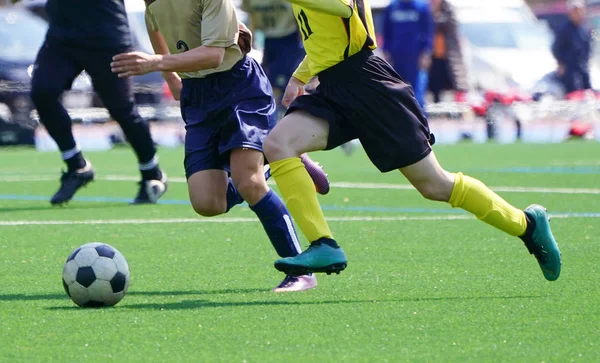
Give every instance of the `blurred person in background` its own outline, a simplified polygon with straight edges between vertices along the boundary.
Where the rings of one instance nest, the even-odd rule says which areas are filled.
[[[433,12],[435,24],[435,30],[433,44],[432,62],[429,73],[429,89],[432,93],[434,102],[437,103],[441,100],[440,96],[442,91],[449,90],[458,91],[457,99],[461,100],[464,93],[468,90],[468,86],[466,74],[466,69],[463,57],[462,49],[458,33],[458,25],[453,7],[447,0],[431,0],[431,4]]]
[[[383,37],[383,48],[385,56],[403,80],[412,85],[416,98],[422,108],[424,107],[428,78],[427,73],[431,64],[431,56],[434,27],[434,23],[431,8],[428,0],[393,0],[385,11]]]
[[[68,170],[62,174],[60,188],[51,199],[52,205],[60,205],[70,201],[76,192],[94,179],[94,171],[90,162],[85,159],[73,136],[72,127],[72,120],[60,101],[63,93],[70,88],[75,78],[84,70],[90,75],[95,90],[113,118],[118,122],[136,154],[141,175],[140,187],[133,204],[154,203],[165,193],[167,186],[166,176],[159,167],[157,154],[148,124],[139,114],[134,103],[130,79],[122,78],[111,72],[110,64],[114,55],[131,50],[132,42],[125,6],[123,0],[96,0],[92,2],[76,0],[47,0],[46,9],[49,19],[49,27],[45,41],[38,53],[32,79],[31,96],[42,123],[59,148]]]
[[[565,89],[565,93],[570,93],[574,91],[581,90],[591,89],[589,69],[589,64],[591,45],[591,31],[584,26],[585,12],[586,7],[584,0],[568,0],[567,5],[569,20],[564,26],[557,31],[555,40],[552,48],[552,52],[558,63],[558,69],[557,73],[558,79]]]
[[[270,81],[273,88],[276,101],[278,114],[282,116],[286,109],[281,104],[281,98],[291,76],[304,57],[305,53],[302,44],[301,36],[293,13],[291,4],[282,0],[243,0],[241,8],[249,14],[249,27],[252,32],[258,30],[264,33],[265,39],[262,62],[262,66]]]

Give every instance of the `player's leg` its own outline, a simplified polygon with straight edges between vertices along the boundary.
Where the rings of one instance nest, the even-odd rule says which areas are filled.
[[[330,125],[335,117],[334,113],[326,108],[326,104],[320,104],[318,95],[300,97],[290,109],[289,113],[277,124],[265,141],[264,151],[271,164],[272,174],[287,205],[294,219],[311,244],[308,250],[293,258],[285,258],[275,262],[276,268],[289,274],[300,275],[312,272],[339,272],[347,266],[347,260],[343,251],[334,240],[318,201],[312,181],[298,156],[306,152],[322,150],[336,147],[352,138],[350,137],[341,137],[339,132],[330,133]],[[325,114],[325,118],[320,118],[312,114]],[[310,110],[310,113],[302,109]]]
[[[118,54],[121,50],[99,50],[80,54],[83,63],[93,82],[94,87],[111,116],[117,121],[122,129],[127,140],[133,148],[138,160],[138,165],[142,179],[138,193],[133,202],[134,204],[155,203],[167,191],[167,179],[166,174],[162,172],[159,166],[157,152],[150,131],[148,123],[139,115],[134,100],[130,78],[119,78],[117,74],[111,72],[109,65],[114,55]]]
[[[277,253],[281,257],[294,257],[302,252],[291,216],[281,198],[267,185],[263,170],[264,157],[261,151],[251,149],[237,148],[231,151],[231,177],[236,188],[249,205],[251,210],[255,213],[261,222],[268,237]],[[315,287],[317,283],[316,278],[310,274],[301,276],[287,276],[280,285],[273,290],[276,292],[300,291]]]
[[[432,151],[428,156],[416,163],[400,169],[404,175],[424,197],[431,200],[447,202],[456,208],[461,208],[473,214],[479,219],[513,236],[520,237],[533,255],[537,258],[545,277],[549,280],[555,280],[559,277],[561,264],[560,252],[549,226],[547,213],[544,208],[536,205],[530,206],[524,211],[517,209],[503,199],[478,180],[459,173],[454,174],[446,171],[439,164]]]
[[[93,180],[94,172],[90,163],[86,161],[75,141],[72,131],[72,121],[66,110],[61,103],[61,97],[64,91],[70,88],[73,81],[82,70],[71,56],[71,50],[56,43],[52,43],[47,41],[39,51],[34,70],[31,88],[31,97],[40,117],[40,121],[57,144],[67,167],[61,178],[61,186],[51,199],[51,203],[59,205],[70,201],[77,190]]]
[[[276,108],[277,120],[281,119],[286,113],[286,109],[281,103],[282,97],[288,82],[294,72],[304,57],[305,54],[299,34],[295,33],[281,38],[269,38],[265,39],[265,53],[263,61],[265,73],[268,78],[273,90],[273,95],[276,102]],[[306,152],[299,156],[310,176],[318,193],[322,195],[328,194],[330,189],[330,184],[327,175],[320,164],[312,160]]]

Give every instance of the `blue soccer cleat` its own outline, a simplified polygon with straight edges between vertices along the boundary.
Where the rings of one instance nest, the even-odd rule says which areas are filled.
[[[329,274],[334,273],[338,274],[347,267],[347,259],[341,247],[333,247],[320,240],[312,243],[308,249],[295,257],[289,257],[280,259],[275,262],[275,268],[280,271],[284,272],[288,275],[297,276],[307,275],[313,273],[325,273]]]
[[[550,281],[557,280],[560,274],[562,265],[561,254],[557,243],[551,231],[549,223],[549,218],[546,209],[539,205],[532,205],[524,210],[528,221],[527,233],[521,238],[524,242],[530,253],[535,256],[546,279]]]

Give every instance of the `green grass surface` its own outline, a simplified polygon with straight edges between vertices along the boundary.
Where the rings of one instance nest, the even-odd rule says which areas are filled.
[[[228,223],[96,224],[14,225],[16,221],[99,221],[197,218],[187,203],[187,187],[182,181],[182,150],[161,150],[161,163],[173,179],[163,204],[152,206],[128,206],[124,201],[136,193],[135,181],[109,181],[106,176],[137,177],[134,157],[128,149],[86,154],[96,167],[98,179],[65,208],[51,208],[46,200],[56,189],[60,162],[55,154],[22,149],[0,149],[0,361],[104,361],[277,362],[294,361],[403,362],[595,362],[600,361],[600,246],[600,143],[568,143],[557,145],[462,145],[436,147],[439,160],[451,171],[463,171],[505,191],[498,193],[522,209],[534,201],[563,216],[551,221],[563,254],[563,274],[557,282],[545,282],[537,264],[520,242],[474,219],[445,220],[463,214],[443,204],[425,201],[414,190],[333,187],[331,194],[321,198],[333,230],[350,259],[348,269],[338,276],[319,276],[319,287],[308,292],[276,295],[269,291],[283,278],[271,265],[277,257],[258,222]],[[73,248],[90,241],[101,241],[117,247],[130,262],[132,280],[129,294],[115,308],[90,310],[75,307],[61,289],[61,272],[64,261]],[[400,173],[378,174],[361,150],[348,158],[338,150],[312,156],[326,166],[332,182],[406,184]],[[221,218],[252,217],[250,210],[240,206]],[[344,221],[344,217],[372,217],[367,221]],[[527,187],[529,192],[510,192],[510,188]],[[407,216],[409,220],[382,220]],[[441,220],[424,220],[420,217],[437,217]]]

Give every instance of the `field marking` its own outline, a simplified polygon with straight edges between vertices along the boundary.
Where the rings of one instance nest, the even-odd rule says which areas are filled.
[[[508,186],[490,186],[491,189],[498,192],[511,193],[536,193],[561,194],[600,195],[600,189],[596,188],[562,188],[540,187]],[[414,190],[413,186],[406,184],[372,183],[353,182],[331,182],[331,188],[374,190]],[[14,175],[12,176],[0,176],[0,182],[25,182],[48,181],[58,181],[58,177],[54,176],[44,175],[34,176],[36,175]],[[120,181],[135,182],[139,181],[139,177],[126,176],[120,175],[109,175],[102,177],[97,177],[96,180],[111,181]],[[182,177],[169,177],[169,183],[186,183],[186,179]],[[274,184],[271,180],[269,184]]]
[[[0,227],[4,226],[65,225],[115,225],[142,224],[203,223],[253,223],[258,222],[258,218],[172,218],[168,219],[111,219],[89,220],[28,220],[0,221]],[[428,221],[451,220],[476,220],[475,217],[468,215],[441,215],[437,216],[399,216],[389,217],[365,216],[328,217],[326,221],[333,222],[387,222],[410,221]],[[600,218],[600,213],[564,213],[562,214],[552,214],[551,218],[557,219],[578,218]]]

